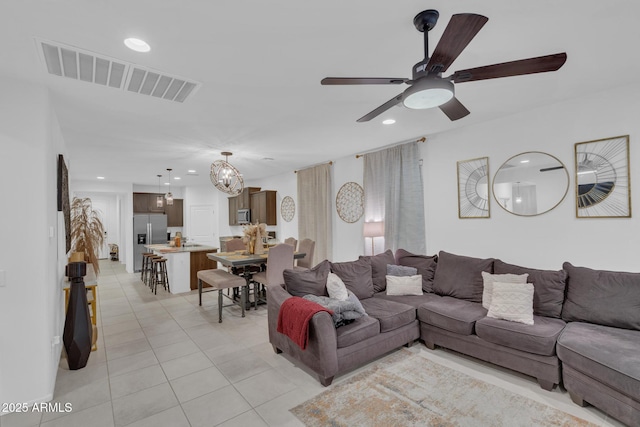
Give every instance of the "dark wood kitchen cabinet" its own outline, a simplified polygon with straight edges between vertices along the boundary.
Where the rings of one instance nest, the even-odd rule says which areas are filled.
[[[237,217],[237,213],[238,207],[237,209],[238,196],[234,196],[236,197],[230,197],[229,196],[228,201],[229,225],[234,226],[234,225],[238,225]]]
[[[174,199],[174,202],[172,206],[168,206],[164,197],[164,194],[154,193],[133,193],[133,210],[135,214],[139,213],[150,214],[167,214],[167,227],[183,227],[183,199]],[[162,196],[163,200],[162,207],[157,207],[157,196]]]
[[[252,223],[264,223],[267,225],[277,225],[276,200],[276,191],[268,190],[253,193],[250,195],[251,205],[251,219]]]
[[[167,227],[183,227],[183,199],[174,199],[173,206],[166,205],[166,199],[165,202],[165,212],[167,216]]]

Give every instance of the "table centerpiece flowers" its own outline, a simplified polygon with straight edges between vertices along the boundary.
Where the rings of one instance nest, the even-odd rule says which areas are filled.
[[[264,248],[262,238],[267,236],[266,227],[265,223],[257,224],[248,224],[243,227],[243,235],[244,233],[243,241],[247,246],[248,253],[253,254],[260,254],[264,253]]]

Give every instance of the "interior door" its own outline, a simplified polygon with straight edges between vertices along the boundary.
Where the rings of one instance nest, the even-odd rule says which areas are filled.
[[[189,241],[196,242],[205,245],[217,246],[215,239],[215,228],[214,205],[194,205],[190,207],[188,229],[188,236]]]

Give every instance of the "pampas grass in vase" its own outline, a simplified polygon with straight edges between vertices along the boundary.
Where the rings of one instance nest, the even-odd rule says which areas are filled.
[[[95,273],[99,274],[99,258],[100,249],[104,244],[104,228],[98,212],[92,208],[92,203],[90,198],[74,198],[71,205],[71,230],[72,252],[80,252],[84,253],[85,261],[93,265]]]

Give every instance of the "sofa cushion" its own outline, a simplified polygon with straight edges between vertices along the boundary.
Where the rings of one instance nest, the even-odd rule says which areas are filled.
[[[416,318],[416,311],[413,306],[407,305],[392,301],[376,298],[371,298],[360,301],[369,316],[377,319],[380,323],[380,332],[387,332],[412,323]]]
[[[392,250],[388,250],[380,254],[373,256],[360,256],[360,259],[367,259],[370,261],[371,269],[371,273],[374,290],[376,292],[385,290],[386,286],[386,281],[385,277],[387,273],[387,264],[395,264],[395,259]]]
[[[380,333],[380,324],[377,319],[373,318],[370,316],[364,316],[355,320],[351,323],[347,324],[336,329],[337,339],[337,347],[340,348],[347,347],[354,344],[377,335]]]
[[[374,293],[374,297],[397,302],[413,306],[416,309],[425,302],[441,298],[443,298],[432,293],[424,293],[418,296],[395,296],[389,295],[385,292],[380,292],[375,294]]]
[[[417,275],[417,268],[413,267],[399,265],[393,264],[388,264],[387,267],[387,275],[398,277],[401,277]]]
[[[464,256],[456,255],[441,251],[438,257],[438,261],[433,284],[433,289],[436,294],[444,296],[449,296],[473,302],[482,303],[483,281],[481,271],[493,273],[493,259],[483,259]]]
[[[417,315],[420,321],[449,331],[463,335],[470,335],[474,334],[476,321],[485,317],[488,311],[481,304],[450,297],[441,297],[424,303],[418,308]]]
[[[399,265],[411,267],[415,267],[417,270],[417,274],[422,275],[422,287],[424,292],[433,292],[433,283],[437,262],[437,256],[417,255],[409,252],[403,249],[398,249],[395,254],[396,262]]]
[[[495,282],[493,286],[492,301],[487,314],[488,317],[526,324],[533,325],[533,299],[534,289],[532,284],[528,283],[507,283]]]
[[[552,270],[543,270],[533,269],[505,263],[500,260],[495,260],[494,265],[494,274],[505,274],[509,273],[519,275],[524,274],[528,274],[527,282],[534,284],[534,300],[533,307],[535,315],[558,318],[560,318],[565,295],[566,277],[566,272],[563,270],[556,271]]]
[[[331,267],[331,271],[338,275],[345,284],[348,290],[350,290],[361,300],[372,297],[374,292],[372,277],[372,271],[370,257],[365,257],[356,261],[336,263],[330,263]],[[385,267],[385,275],[386,273],[386,265]]]
[[[483,287],[482,304],[488,311],[491,304],[493,289],[493,283],[497,282],[508,283],[527,283],[528,274],[517,275],[515,274],[491,274],[483,271],[481,273],[483,280]]]
[[[637,357],[640,353],[640,331],[629,330],[579,322],[573,322],[568,324],[558,338],[557,347],[557,353],[559,358],[563,363],[616,390],[635,399],[636,401],[640,400],[640,364]]]
[[[615,272],[611,271],[595,270],[583,267],[576,267],[565,261],[563,267],[568,273],[566,302],[563,307],[562,318],[566,321],[573,321],[588,322],[608,326],[630,329],[640,330],[640,273]]]
[[[326,286],[328,274],[330,273],[330,261],[324,260],[309,270],[300,270],[288,269],[284,270],[283,274],[285,285],[285,289],[293,296],[305,297],[305,295],[328,296]]]
[[[386,293],[389,295],[413,295],[415,296],[422,295],[422,279],[420,275],[406,276],[395,276],[387,275],[387,286]]]
[[[534,316],[534,325],[529,325],[486,317],[477,321],[475,328],[476,334],[485,341],[504,346],[510,348],[544,356],[550,356],[555,355],[556,342],[566,323],[560,319],[537,316]]]

